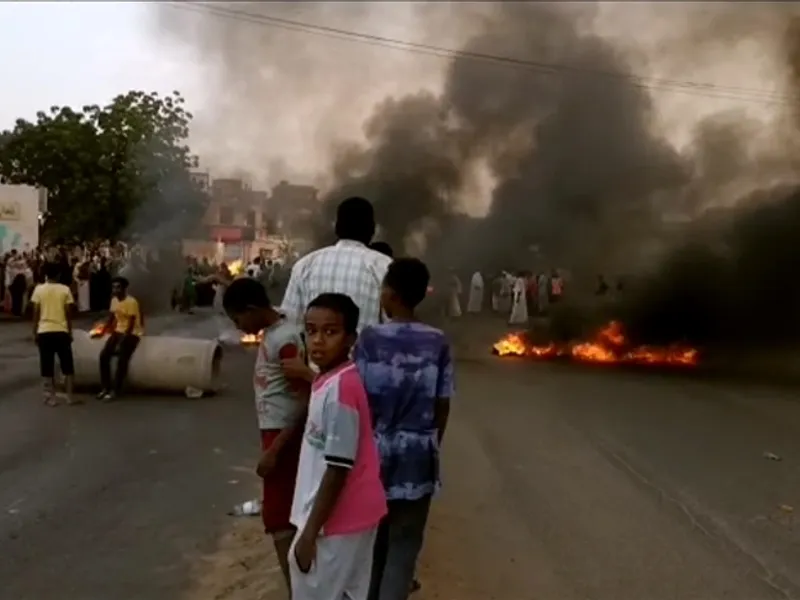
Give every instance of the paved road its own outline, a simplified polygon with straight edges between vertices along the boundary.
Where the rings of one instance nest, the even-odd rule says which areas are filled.
[[[434,510],[422,576],[425,587],[418,600],[459,596],[463,600],[591,599],[702,600],[725,598],[748,600],[798,597],[800,542],[795,514],[779,507],[784,504],[800,510],[800,405],[792,391],[626,373],[535,365],[512,360],[489,359],[459,365],[459,397],[454,403],[454,422],[445,445],[445,492]],[[30,389],[0,397],[0,600],[107,600],[175,600],[190,582],[189,566],[227,528],[225,509],[252,494],[251,465],[255,440],[248,382],[253,355],[240,350],[227,356],[224,369],[231,387],[222,397],[200,400],[137,398],[115,404],[45,410]],[[194,335],[209,335],[208,322],[182,325]],[[764,460],[763,451],[775,452],[783,461]]]
[[[252,416],[251,392],[247,391],[253,355],[239,349],[229,352],[222,364],[224,376],[232,385],[218,397],[197,400],[135,397],[109,405],[94,403],[81,407],[43,408],[36,387],[24,387],[0,394],[0,582],[0,600],[106,600],[113,597],[122,600],[175,600],[187,584],[191,561],[211,547],[224,523],[230,506],[253,495],[253,450],[258,444]],[[169,329],[206,337],[215,333],[208,321],[198,317],[196,322],[184,319]]]
[[[455,588],[464,592],[460,598],[569,599],[615,600],[629,598],[676,600],[722,598],[749,600],[800,597],[800,524],[794,511],[800,511],[800,403],[795,392],[758,386],[744,387],[670,377],[581,369],[497,359],[484,364],[462,365],[455,422],[445,448],[445,491],[434,516],[427,557],[431,598]],[[784,458],[780,461],[766,460],[762,455],[766,450]]]

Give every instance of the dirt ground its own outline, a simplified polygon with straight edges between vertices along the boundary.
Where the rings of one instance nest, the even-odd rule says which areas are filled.
[[[512,523],[485,523],[495,535],[489,535],[485,527],[476,527],[492,502],[479,492],[486,489],[477,479],[465,486],[463,480],[453,480],[453,485],[433,506],[418,577],[423,583],[423,589],[413,597],[417,600],[442,600],[456,598],[463,600],[488,600],[508,598],[509,583],[517,571],[516,559],[495,550],[514,541]],[[216,551],[195,564],[195,585],[185,600],[283,600],[287,597],[269,540],[264,536],[259,518],[231,518],[231,530],[221,538]],[[481,569],[465,568],[480,563]]]
[[[454,477],[432,508],[419,573],[424,588],[414,596],[415,600],[444,600],[456,597],[460,600],[490,600],[508,597],[508,582],[516,568],[515,561],[491,550],[514,539],[512,523],[503,528],[497,523],[487,523],[487,528],[475,527],[493,501],[485,497],[485,491],[492,486],[482,485],[480,477],[462,479]],[[231,529],[223,535],[214,553],[205,557],[194,566],[194,585],[185,600],[284,600],[286,594],[270,542],[265,536],[258,518],[231,518]],[[459,358],[466,361],[474,361],[489,355],[489,344],[506,327],[502,321],[494,319],[472,320],[468,329],[439,321],[439,325],[447,329]],[[451,455],[452,469],[462,469],[466,449],[462,448],[455,457]],[[475,564],[476,559],[483,569],[465,569],[465,565]],[[458,431],[449,437],[465,442]]]

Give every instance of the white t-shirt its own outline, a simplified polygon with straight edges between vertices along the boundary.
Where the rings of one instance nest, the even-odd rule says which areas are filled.
[[[325,471],[329,466],[349,469],[345,485],[332,512],[323,528],[322,535],[343,535],[367,530],[377,526],[387,511],[386,496],[380,477],[380,461],[373,435],[367,397],[357,369],[353,363],[346,363],[333,371],[319,376],[313,383],[299,461],[290,521],[300,530],[304,527],[314,504]]]
[[[264,331],[263,339],[258,350],[254,371],[254,393],[259,426],[260,430],[279,430],[293,425],[303,410],[290,383],[283,374],[280,366],[281,350],[288,346],[294,346],[300,358],[305,358],[305,349],[300,329],[286,318]],[[291,358],[289,355],[282,358]]]

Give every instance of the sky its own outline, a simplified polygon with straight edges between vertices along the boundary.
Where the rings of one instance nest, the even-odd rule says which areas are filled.
[[[54,106],[108,103],[115,95],[132,90],[167,92],[179,89],[187,100],[187,108],[196,114],[191,143],[201,159],[201,166],[226,176],[242,170],[253,176],[273,175],[268,166],[280,158],[295,172],[316,174],[327,164],[329,151],[318,140],[319,132],[337,126],[335,133],[357,134],[376,101],[401,92],[435,88],[428,80],[440,81],[445,64],[438,59],[349,44],[239,23],[216,47],[203,35],[158,35],[153,6],[143,2],[26,2],[0,2],[0,55],[8,58],[0,62],[3,97],[0,103],[0,131],[12,127],[17,118],[34,119],[36,112]],[[636,46],[647,54],[649,71],[646,75],[733,85],[746,80],[748,88],[769,89],[777,77],[761,48],[738,45],[716,49],[694,62],[690,73],[685,60],[671,61],[671,52],[663,52],[663,44],[686,17],[681,10],[653,15],[653,7],[647,3],[624,5],[604,4],[596,26],[623,45]],[[741,109],[742,103],[674,93],[659,93],[655,99],[661,123],[676,145],[684,144],[698,118],[732,107]],[[261,66],[261,78],[247,80],[253,89],[236,90],[249,98],[249,111],[230,111],[213,79],[224,51],[228,51],[249,78],[256,63]],[[298,88],[294,70],[280,67],[288,57],[270,55],[264,39],[285,39],[291,42],[301,41],[317,71]],[[351,81],[341,68],[319,75],[318,71],[337,57],[333,51],[349,49],[363,56],[364,71],[352,68],[358,82],[369,71],[371,95],[360,98],[362,105],[352,106]],[[384,12],[385,5],[375,5],[351,28],[406,39],[417,39],[415,32],[403,30],[405,22]],[[339,106],[344,98],[351,108],[346,116],[337,108],[337,119],[329,119],[318,90],[308,85],[324,85],[330,106]],[[336,9],[327,15],[307,14],[308,20],[336,24]],[[176,11],[178,22],[190,23],[193,15]],[[440,45],[458,47],[456,42],[444,40],[444,33],[436,38]],[[629,32],[645,29],[651,34],[646,40]],[[765,108],[752,104],[743,108],[760,114]],[[271,60],[275,70],[263,75]],[[631,25],[637,14],[644,24]],[[247,57],[250,48],[264,50]],[[384,68],[387,60],[393,60],[391,69]]]
[[[0,2],[0,21],[2,28],[0,39],[0,55],[8,58],[0,62],[0,79],[3,83],[3,98],[0,104],[0,129],[11,128],[17,118],[33,119],[37,111],[56,105],[80,106],[105,103],[118,94],[134,89],[167,93],[175,89],[183,91],[190,90],[196,81],[190,59],[181,48],[155,43],[153,37],[147,33],[148,6],[144,3],[89,2]]]

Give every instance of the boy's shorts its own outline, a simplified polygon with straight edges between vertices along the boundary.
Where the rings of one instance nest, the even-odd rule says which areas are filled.
[[[276,465],[272,472],[263,481],[263,491],[261,515],[266,534],[278,533],[293,529],[290,520],[299,458],[303,437],[303,427],[298,427],[291,439],[288,440],[279,453]],[[281,430],[261,430],[261,439],[262,451],[266,451],[279,434]]]
[[[292,543],[289,553],[289,563],[292,597],[307,600],[339,600],[343,598],[362,600],[368,598],[372,569],[373,551],[375,542],[377,527],[364,531],[341,535],[322,536],[317,539],[316,557],[307,573],[300,572],[295,553],[296,538]]]

